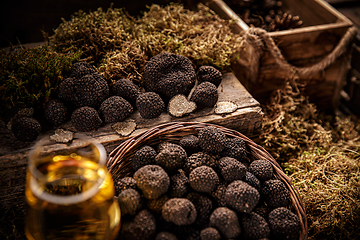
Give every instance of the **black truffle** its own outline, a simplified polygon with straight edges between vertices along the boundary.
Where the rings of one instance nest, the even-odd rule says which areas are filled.
[[[162,215],[162,208],[165,203],[169,200],[169,197],[165,194],[155,199],[148,200],[147,205],[147,209],[150,211],[157,217]]]
[[[195,224],[200,227],[204,227],[209,223],[210,213],[211,215],[213,209],[213,205],[211,199],[204,194],[196,192],[191,192],[185,197],[188,199],[193,203],[197,211],[197,216],[196,220],[194,224]]]
[[[182,167],[187,156],[186,152],[180,145],[172,143],[170,143],[163,147],[160,151],[155,158],[155,163],[163,167],[167,172],[173,172]]]
[[[236,180],[228,185],[228,186],[225,193],[225,199],[228,207],[229,207],[240,213],[250,213],[258,203],[260,199],[260,195],[258,191],[253,187],[246,183],[240,180]]]
[[[203,82],[207,82],[205,81],[212,83],[217,87],[219,86],[222,80],[222,73],[218,70],[212,66],[201,66],[198,71],[197,76],[199,83]]]
[[[203,166],[208,166],[214,169],[217,169],[218,165],[218,160],[216,156],[209,154],[205,152],[199,152],[191,154],[189,157],[188,156],[185,160],[184,166],[183,167],[184,171],[188,174],[193,170],[198,167]]]
[[[200,166],[191,171],[189,175],[189,179],[190,185],[195,191],[207,193],[211,193],[219,183],[219,179],[217,174],[211,167],[205,166]]]
[[[131,104],[123,98],[118,96],[111,96],[101,103],[99,111],[100,114],[106,123],[108,123],[121,122],[133,112],[133,108]]]
[[[179,145],[183,147],[189,156],[193,153],[197,152],[200,150],[199,141],[198,137],[194,135],[187,135],[183,137],[182,137],[179,142]]]
[[[135,216],[133,220],[129,221],[124,221],[121,228],[121,239],[128,240],[146,240],[153,239],[156,233],[156,221],[154,217],[148,210],[144,209],[145,210],[142,210]]]
[[[256,160],[252,162],[251,163],[248,170],[253,174],[261,181],[265,181],[270,180],[273,176],[273,167],[270,161],[261,159],[260,160]]]
[[[197,106],[200,110],[200,108],[214,107],[218,100],[218,96],[217,87],[213,84],[209,82],[203,82],[196,87],[189,100],[195,102]]]
[[[199,142],[200,147],[205,151],[214,154],[220,153],[225,147],[226,143],[226,135],[220,130],[217,127],[213,126],[206,126],[200,130],[198,134]]]
[[[66,122],[67,121],[69,116],[67,107],[66,106],[61,100],[57,99],[51,99],[46,105],[44,109],[44,116],[47,121],[51,124],[55,126],[58,126]]]
[[[132,166],[135,171],[142,167],[146,165],[150,165],[155,164],[155,158],[157,154],[155,150],[151,147],[147,145],[145,145],[135,152],[134,156],[131,159]]]
[[[134,189],[137,187],[135,179],[134,179],[131,177],[124,177],[114,183],[115,189],[116,196],[117,195],[119,195],[123,190],[131,188]]]
[[[245,175],[241,180],[247,183],[258,190],[259,191],[260,191],[261,183],[253,174],[248,171],[246,171]]]
[[[210,217],[210,219],[209,226],[218,229],[227,239],[236,238],[240,235],[241,231],[241,230],[238,218],[236,213],[230,209],[226,207],[219,207],[214,210]]]
[[[219,232],[216,228],[210,227],[208,227],[201,230],[200,235],[201,240],[221,240],[221,236]]]
[[[221,175],[226,181],[230,182],[241,179],[245,176],[246,172],[246,166],[234,158],[228,157],[224,157],[219,160],[219,168]]]
[[[144,83],[146,91],[156,92],[163,96],[166,96],[167,99],[171,99],[174,96],[179,94],[188,95],[193,87],[195,83],[196,77],[195,69],[193,67],[192,63],[188,58],[181,55],[171,53],[163,52],[153,57],[146,63],[143,76],[144,78]]]
[[[84,106],[86,107],[81,107],[77,109],[72,113],[71,118],[71,122],[74,127],[79,131],[84,132],[95,130],[96,130],[101,126],[102,122],[102,121],[98,113],[94,108]]]
[[[12,123],[11,130],[15,137],[19,140],[25,142],[31,142],[35,140],[39,135],[41,131],[41,126],[39,122],[35,119],[30,117],[28,117],[22,116],[24,117],[15,118]]]
[[[144,118],[149,119],[155,118],[160,116],[162,112],[164,112],[165,108],[165,104],[164,102],[158,94],[154,92],[148,92],[144,93],[140,93],[136,101],[136,106],[139,111],[140,115]]]
[[[222,181],[211,193],[211,195],[216,202],[218,208],[219,207],[225,207],[227,206],[226,201],[225,195],[227,187],[227,185],[223,182]]]
[[[251,239],[261,239],[268,238],[270,235],[270,229],[268,224],[264,218],[258,214],[254,212],[251,212],[247,214],[243,214],[240,219],[241,225],[243,228],[244,234]]]
[[[128,102],[134,106],[135,106],[137,97],[141,92],[139,86],[138,86],[134,83],[131,81],[127,79],[118,79],[114,84],[111,89],[113,95],[119,96],[123,98],[128,101]]]
[[[173,197],[174,198],[178,198],[182,197],[188,192],[189,188],[189,180],[187,176],[185,174],[183,170],[179,169],[177,173],[170,177],[170,187],[168,192],[169,196]]]
[[[228,138],[226,141],[225,147],[221,154],[223,156],[231,157],[236,159],[242,162],[245,162],[248,153],[245,141],[243,139],[239,138]]]
[[[73,64],[70,71],[70,75],[69,77],[73,78],[77,78],[77,79],[89,74],[92,74],[96,72],[93,66],[86,62],[77,62]]]
[[[188,225],[192,224],[196,220],[197,214],[196,208],[195,207],[193,203],[189,200],[185,198],[172,198],[165,203],[162,209],[162,215],[165,220],[179,226],[184,225]]]
[[[274,239],[282,239],[295,240],[299,239],[300,235],[300,229],[301,229],[299,217],[288,209],[283,207],[282,207],[274,209],[270,212],[268,222],[271,230],[274,237]]]
[[[117,200],[118,200],[122,215],[134,215],[141,209],[143,204],[143,200],[140,194],[137,190],[130,188],[122,191],[118,196]]]
[[[287,207],[290,203],[290,193],[285,184],[280,180],[276,179],[277,180],[269,180],[264,182],[262,187],[261,190],[262,196],[264,199],[265,203],[269,206],[273,208],[283,207]]]
[[[135,180],[139,189],[141,189],[143,194],[145,198],[149,199],[153,199],[157,198],[163,194],[166,193],[170,184],[170,179],[168,175],[164,170],[164,169],[157,165],[146,165],[137,170],[134,174],[133,177]]]
[[[155,240],[178,240],[178,238],[173,233],[169,232],[161,231],[163,232],[160,232],[156,235]]]

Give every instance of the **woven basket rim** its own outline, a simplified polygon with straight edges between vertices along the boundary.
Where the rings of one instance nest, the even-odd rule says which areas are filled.
[[[298,191],[293,184],[291,178],[285,174],[278,162],[262,147],[244,135],[237,131],[218,125],[210,123],[190,122],[169,122],[151,128],[137,135],[126,140],[120,144],[113,150],[109,153],[108,157],[107,166],[114,180],[131,175],[132,171],[131,161],[129,160],[140,147],[146,144],[151,145],[157,144],[162,141],[178,141],[183,136],[197,133],[198,131],[207,126],[214,126],[224,132],[226,136],[240,138],[245,141],[252,158],[257,159],[264,159],[269,161],[272,165],[275,171],[274,172],[275,177],[283,181],[289,190],[292,202],[292,207],[299,218],[301,225],[300,240],[306,240],[308,237],[308,230],[306,212],[302,200]]]

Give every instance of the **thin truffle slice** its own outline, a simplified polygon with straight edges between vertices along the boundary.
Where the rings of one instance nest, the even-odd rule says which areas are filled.
[[[154,92],[148,92],[144,93],[140,93],[136,101],[136,106],[140,113],[140,114],[143,118],[150,119],[155,118],[160,116],[162,112],[164,112],[165,108],[165,104],[161,97],[156,93]]]
[[[168,112],[171,116],[176,117],[182,117],[187,115],[195,111],[197,107],[196,103],[188,100],[185,95],[179,94],[171,98],[168,104]]]

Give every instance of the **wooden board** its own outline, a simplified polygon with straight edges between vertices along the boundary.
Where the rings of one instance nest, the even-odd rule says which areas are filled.
[[[136,122],[137,126],[136,130],[129,136],[125,137],[120,136],[111,128],[111,124],[107,124],[96,131],[88,132],[86,134],[96,139],[105,146],[108,153],[125,140],[159,124],[175,121],[188,121],[212,123],[236,130],[251,138],[257,136],[260,132],[262,125],[262,120],[263,114],[259,104],[242,85],[238,80],[233,73],[224,73],[222,81],[218,89],[219,97],[219,101],[230,101],[238,105],[236,112],[220,115],[214,114],[214,108],[209,108],[197,111],[185,117],[179,118],[171,117],[168,113],[163,113],[160,117],[153,119],[143,119],[137,111],[132,114],[128,119],[132,119]],[[21,208],[25,206],[24,192],[25,176],[27,164],[27,155],[34,142],[25,144],[17,141],[3,124],[0,129],[0,210],[9,209],[14,207]],[[69,122],[60,127],[66,130],[75,131]],[[46,135],[53,134],[54,129],[43,134],[39,137]]]

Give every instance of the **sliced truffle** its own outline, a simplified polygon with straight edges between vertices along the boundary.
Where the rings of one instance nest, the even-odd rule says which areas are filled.
[[[290,203],[290,193],[288,189],[284,183],[280,180],[276,179],[277,180],[269,180],[263,183],[263,185],[261,189],[262,196],[267,205],[273,208],[283,207],[287,207]]]
[[[89,131],[96,130],[101,126],[102,122],[102,121],[98,113],[94,108],[85,106],[86,107],[81,107],[75,110],[74,111],[71,116],[71,122],[72,124],[76,129],[77,130],[81,132],[85,132]]]
[[[117,199],[118,200],[122,215],[134,215],[141,209],[143,204],[143,200],[140,194],[137,190],[131,188],[123,190],[118,196]]]
[[[189,156],[193,153],[197,152],[200,150],[199,141],[198,137],[194,135],[187,135],[183,137],[182,137],[179,142],[179,145],[183,147]]]
[[[195,192],[191,192],[185,197],[188,199],[193,203],[197,211],[197,216],[196,220],[194,224],[200,227],[204,227],[209,223],[209,219],[210,215],[211,214],[213,209],[213,205],[211,199],[206,195],[201,193]]]
[[[151,165],[155,164],[155,158],[157,154],[155,150],[151,146],[145,145],[135,152],[134,156],[131,159],[132,166],[134,170],[135,171],[142,167],[146,165]]]
[[[67,107],[66,106],[61,100],[57,99],[52,99],[54,100],[50,100],[46,105],[44,109],[44,116],[47,121],[51,124],[55,126],[58,126],[64,123],[68,120],[69,116]]]
[[[196,107],[196,103],[193,102],[188,100],[185,95],[179,94],[171,98],[168,104],[168,112],[171,116],[176,117],[182,117],[187,115],[195,111],[197,106]]]
[[[137,170],[134,174],[133,177],[135,180],[139,189],[141,189],[143,194],[145,198],[149,199],[153,199],[157,198],[163,194],[166,193],[170,184],[170,179],[168,175],[164,170],[164,169],[157,165],[146,165]]]
[[[265,219],[258,214],[254,212],[251,212],[247,214],[243,214],[240,219],[241,225],[243,228],[244,235],[251,239],[264,239],[269,237],[270,235],[270,229],[268,224]]]
[[[172,198],[165,203],[162,209],[162,215],[165,220],[179,226],[184,225],[188,225],[192,224],[196,220],[197,214],[196,208],[195,207],[193,203],[189,200],[185,198]]]
[[[180,55],[171,53],[163,52],[153,57],[146,63],[143,76],[144,78],[144,83],[146,91],[156,92],[163,96],[166,96],[167,99],[171,99],[174,96],[179,94],[188,95],[195,84],[196,76],[195,70],[191,61],[187,57]]]
[[[137,187],[135,179],[134,179],[131,177],[124,177],[117,181],[116,180],[114,184],[115,188],[115,191],[116,195],[120,194],[123,190],[131,188],[134,189]]]
[[[274,209],[270,212],[268,222],[271,230],[274,237],[274,239],[291,239],[295,240],[299,239],[300,229],[301,229],[299,217],[288,209],[283,207],[282,207]]]
[[[92,74],[96,72],[93,66],[86,62],[77,62],[73,64],[70,71],[70,75],[69,77],[73,78],[77,78],[77,79],[89,74]]]
[[[178,240],[178,238],[173,233],[169,232],[161,231],[163,232],[160,232],[156,235],[155,240]]]
[[[236,213],[230,209],[226,207],[219,207],[214,210],[210,217],[210,219],[209,226],[218,229],[227,239],[236,238],[240,235],[241,231],[241,230],[238,218]]]
[[[260,160],[256,160],[252,162],[251,163],[248,170],[253,174],[261,181],[265,181],[270,180],[273,176],[273,167],[270,161],[261,159]]]
[[[133,112],[133,108],[131,104],[128,101],[121,97],[117,96],[111,96],[101,103],[99,111],[100,114],[106,123],[108,123],[121,122]]]
[[[209,82],[203,82],[196,87],[189,100],[195,102],[198,108],[203,108],[214,107],[218,100],[218,96],[217,87],[213,84]]]
[[[185,196],[185,195],[188,191],[190,186],[189,185],[189,180],[187,176],[185,174],[183,170],[179,169],[178,173],[177,173],[170,177],[170,187],[168,192],[169,196],[173,197],[174,198],[180,198]]]
[[[219,183],[219,178],[217,174],[211,167],[205,166],[200,166],[191,171],[189,175],[189,179],[190,185],[195,191],[207,193],[211,193]]]
[[[258,190],[259,191],[260,191],[261,183],[256,177],[256,176],[251,173],[248,171],[246,171],[245,175],[241,180],[247,183]]]
[[[114,84],[111,89],[113,95],[119,96],[123,98],[132,104],[132,106],[135,106],[137,97],[141,92],[139,86],[138,86],[134,83],[131,81],[127,79],[118,79]]]
[[[187,156],[186,152],[180,145],[172,143],[168,143],[167,145],[162,148],[155,158],[155,163],[163,167],[167,172],[173,172],[182,167]]]
[[[239,138],[228,138],[226,141],[225,147],[221,154],[223,156],[231,157],[236,159],[242,162],[245,162],[248,153],[245,141],[243,139]]]
[[[214,154],[220,153],[225,148],[226,142],[226,136],[221,130],[214,126],[206,126],[200,130],[198,134],[199,142],[200,147],[205,151]]]
[[[228,186],[225,193],[225,199],[228,207],[240,213],[250,213],[255,207],[258,203],[260,199],[260,195],[258,191],[253,187],[246,183],[240,180],[236,180],[228,185]]]
[[[205,152],[199,152],[191,154],[189,157],[188,156],[185,160],[183,168],[186,173],[188,174],[193,170],[198,167],[203,166],[208,166],[214,169],[214,170],[217,169],[218,165],[218,159],[216,156],[209,154]]]
[[[11,131],[18,140],[25,142],[31,142],[37,139],[41,131],[41,126],[39,122],[35,119],[30,117],[18,117],[20,118],[15,118],[12,123]]]
[[[219,232],[216,228],[210,227],[208,227],[201,230],[200,235],[201,240],[221,240],[221,236]]]
[[[207,82],[205,81],[212,83],[217,87],[219,86],[222,80],[222,73],[214,67],[212,66],[201,66],[198,71],[197,76],[197,78],[200,83],[203,82]]]
[[[224,157],[219,160],[219,168],[221,175],[226,181],[230,182],[241,179],[245,176],[246,172],[246,166],[234,158],[228,157]]]
[[[146,240],[153,239],[156,233],[156,221],[154,217],[151,213],[151,212],[145,209],[143,210],[142,210],[135,216],[133,220],[129,221],[124,221],[121,228],[121,239],[128,240]]]
[[[162,112],[164,112],[165,108],[165,104],[161,97],[156,93],[154,92],[148,92],[144,93],[140,93],[136,101],[136,106],[139,111],[140,115],[144,118],[149,119],[155,118],[160,116]]]

